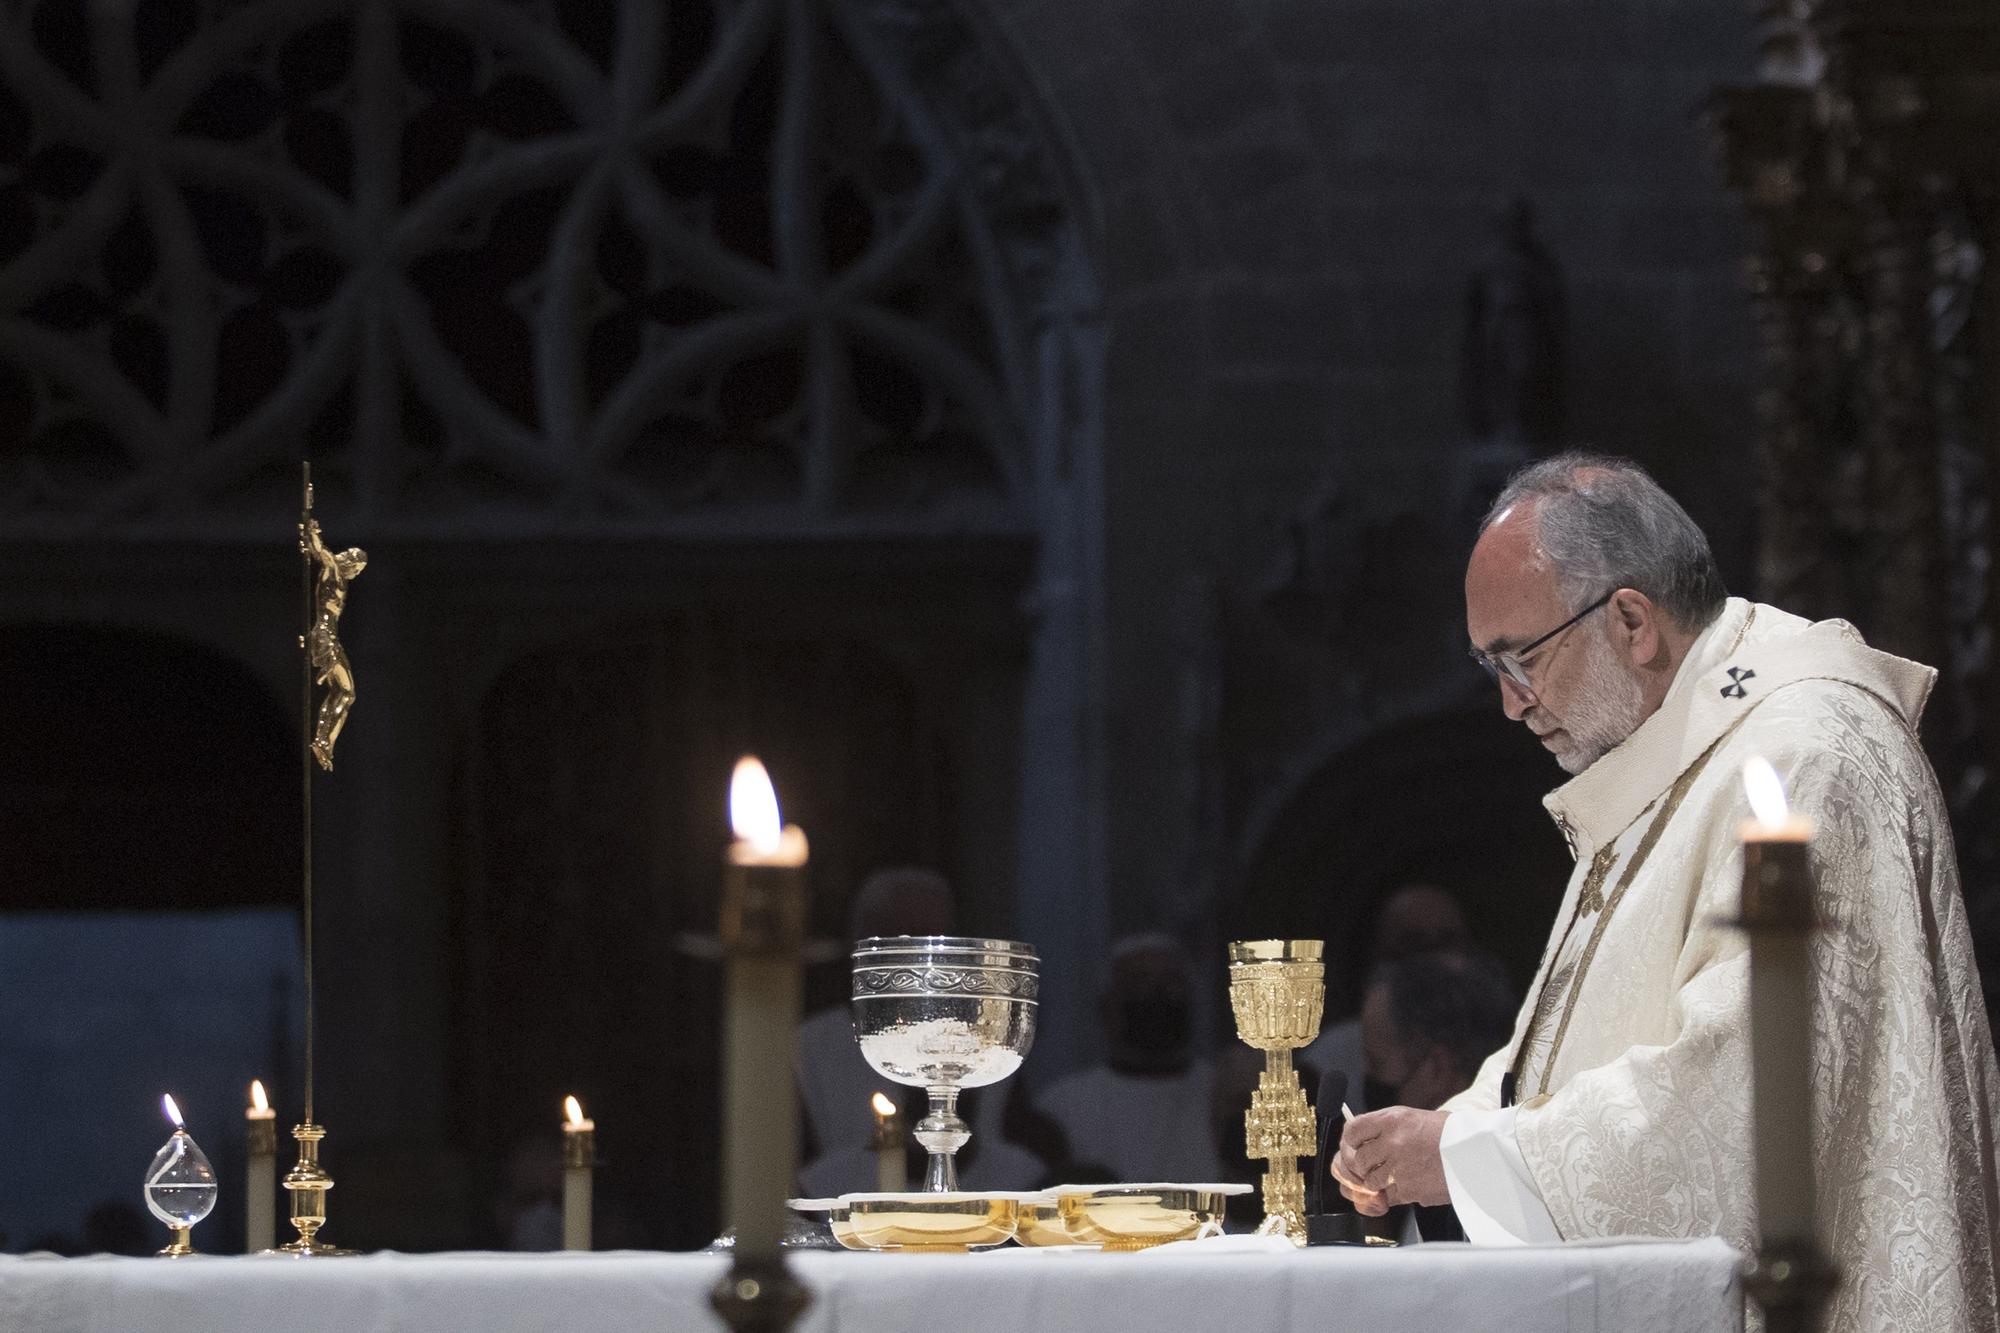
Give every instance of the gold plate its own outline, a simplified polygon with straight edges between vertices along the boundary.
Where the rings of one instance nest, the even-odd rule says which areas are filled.
[[[1031,1247],[1075,1247],[1082,1244],[1068,1234],[1061,1215],[1059,1198],[1053,1195],[1023,1200],[1018,1206],[1016,1240],[1021,1245]]]
[[[850,1249],[913,1252],[959,1252],[1002,1244],[1016,1234],[1019,1195],[919,1194],[866,1194],[842,1196],[830,1213],[831,1228],[838,1243]]]
[[[1074,1243],[1098,1245],[1108,1251],[1134,1251],[1175,1241],[1199,1239],[1221,1233],[1227,1192],[1221,1189],[1175,1186],[1096,1186],[1087,1193],[1062,1193],[1057,1202],[1065,1231]]]

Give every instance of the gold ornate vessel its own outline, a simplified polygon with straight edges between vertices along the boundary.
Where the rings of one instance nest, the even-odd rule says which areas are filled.
[[[834,1238],[848,1249],[952,1253],[1000,1245],[1015,1236],[1020,1194],[921,1193],[909,1194],[848,1194],[834,1201],[828,1215]]]
[[[1292,1065],[1292,1051],[1310,1043],[1318,1034],[1324,1007],[1323,941],[1312,940],[1237,941],[1229,945],[1230,997],[1240,1039],[1265,1053],[1266,1063],[1246,1118],[1246,1148],[1249,1158],[1269,1161],[1262,1185],[1265,1216],[1258,1233],[1285,1235],[1301,1246],[1305,1244],[1304,1183],[1297,1160],[1315,1155],[1315,1118]]]
[[[1247,1186],[1155,1184],[1093,1186],[1086,1192],[1060,1193],[1057,1205],[1065,1233],[1074,1243],[1100,1246],[1105,1251],[1135,1251],[1176,1241],[1200,1239],[1221,1233],[1227,1195],[1248,1192]]]
[[[1053,1193],[1023,1199],[1017,1207],[1016,1242],[1023,1246],[1036,1248],[1051,1247],[1075,1247],[1082,1244],[1069,1235],[1064,1225],[1060,1207],[1060,1196]]]

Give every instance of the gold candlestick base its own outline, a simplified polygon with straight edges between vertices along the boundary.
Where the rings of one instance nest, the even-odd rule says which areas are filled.
[[[294,1128],[293,1135],[299,1146],[299,1161],[281,1182],[291,1201],[291,1223],[300,1234],[297,1240],[277,1248],[274,1252],[299,1257],[331,1257],[351,1255],[355,1252],[326,1244],[318,1239],[318,1232],[325,1223],[327,1212],[326,1196],[335,1182],[318,1162],[318,1147],[326,1132],[324,1128],[309,1121]]]
[[[1303,1178],[1296,1160],[1314,1156],[1316,1127],[1313,1113],[1292,1065],[1292,1051],[1310,1043],[1318,1034],[1324,1006],[1323,942],[1302,940],[1233,942],[1229,947],[1231,1003],[1241,1040],[1266,1054],[1266,1065],[1246,1118],[1246,1155],[1270,1163],[1261,1183],[1265,1217],[1257,1232],[1285,1236],[1300,1247],[1306,1243]]]
[[[710,1292],[709,1303],[733,1333],[786,1333],[811,1302],[810,1293],[791,1272],[782,1254],[747,1254],[737,1251],[730,1268]]]
[[[191,1226],[175,1226],[170,1228],[172,1239],[169,1245],[156,1253],[160,1257],[182,1257],[196,1253],[191,1246]]]
[[[1765,1313],[1767,1333],[1810,1333],[1822,1327],[1823,1312],[1841,1283],[1838,1267],[1828,1260],[1813,1241],[1793,1239],[1765,1243],[1758,1254],[1745,1260],[1743,1274],[1745,1290]]]

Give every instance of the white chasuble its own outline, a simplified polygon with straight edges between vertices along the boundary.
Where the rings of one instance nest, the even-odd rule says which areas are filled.
[[[1943,800],[1914,732],[1935,672],[1868,648],[1845,621],[1812,622],[1736,598],[1695,644],[1661,707],[1628,740],[1546,798],[1578,859],[1545,956],[1509,1042],[1446,1111],[1493,1112],[1511,1071],[1519,1100],[1507,1147],[1562,1238],[1719,1235],[1749,1251],[1756,1238],[1746,937],[1726,924],[1739,908],[1744,760],[1762,754],[1785,777],[1794,809],[1814,821],[1811,857],[1823,930],[1812,943],[1814,1107],[1798,1109],[1799,1132],[1813,1134],[1820,1241],[1843,1271],[1829,1327],[1850,1332],[1994,1329],[2000,1090]],[[1492,1216],[1521,1211],[1488,1198]],[[1507,1119],[1465,1115],[1468,1126]]]

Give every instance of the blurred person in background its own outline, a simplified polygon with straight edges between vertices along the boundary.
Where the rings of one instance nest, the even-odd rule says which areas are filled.
[[[1074,1159],[1107,1167],[1117,1179],[1129,1182],[1204,1182],[1216,1180],[1221,1169],[1211,1119],[1213,1064],[1194,1055],[1193,966],[1185,945],[1165,934],[1142,934],[1121,939],[1112,947],[1110,979],[1100,999],[1099,1015],[1106,1039],[1107,1061],[1061,1079],[1036,1098],[1036,1108],[1059,1126]]]
[[[1462,951],[1469,945],[1469,930],[1461,907],[1451,894],[1431,883],[1410,882],[1394,890],[1384,899],[1374,923],[1364,964],[1365,983],[1371,986],[1380,968],[1387,963],[1425,953]],[[1297,1064],[1322,1078],[1336,1070],[1344,1075],[1345,1101],[1357,1112],[1396,1103],[1380,1100],[1384,1089],[1374,1084],[1364,1049],[1362,1018],[1358,1015],[1326,1026],[1318,1038],[1298,1054]]]

